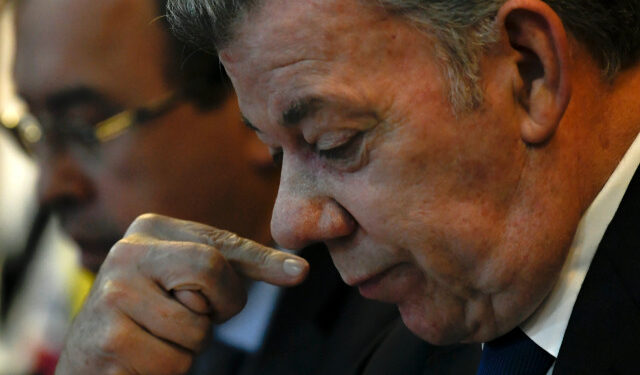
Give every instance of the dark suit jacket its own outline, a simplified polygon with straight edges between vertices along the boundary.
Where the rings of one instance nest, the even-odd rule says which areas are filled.
[[[369,355],[364,357],[350,374],[375,375],[393,375],[397,374],[408,375],[475,375],[481,355],[481,348],[479,344],[469,345],[435,346],[429,344],[412,334],[402,322],[398,319],[374,346]]]
[[[480,345],[467,346],[435,347],[414,336],[403,324],[395,306],[364,299],[355,288],[350,288],[343,283],[333,265],[326,249],[316,247],[304,250],[302,254],[311,264],[310,275],[302,285],[285,290],[278,303],[262,348],[257,354],[245,355],[233,348],[214,342],[199,357],[196,368],[192,369],[191,375],[390,375],[394,374],[409,375],[473,375],[480,355]]]
[[[479,359],[479,346],[434,347],[416,338],[400,323],[396,323],[397,316],[393,307],[364,300],[353,290],[342,284],[325,250],[308,251],[312,272],[306,283],[285,292],[262,351],[249,359],[240,356],[231,370],[215,365],[207,372],[197,372],[197,374],[260,374],[297,375],[314,374],[415,375],[438,374],[473,375]],[[587,274],[572,313],[555,366],[554,375],[575,375],[640,374],[640,171],[636,172],[624,197],[598,248]],[[212,356],[220,356],[220,352],[214,349]]]
[[[554,375],[573,375],[640,374],[640,172],[636,171],[621,203],[600,244],[589,269],[575,305],[557,359]]]
[[[285,289],[279,299],[260,351],[254,354],[246,355],[237,350],[216,342],[211,343],[199,357],[190,374],[195,375],[267,375],[346,374],[346,365],[358,362],[364,352],[382,331],[399,317],[395,306],[364,299],[356,290],[343,283],[324,246],[313,246],[302,251],[300,255],[307,259],[311,265],[309,276],[300,286]]]
[[[394,323],[397,318],[394,307],[362,299],[355,291],[342,284],[325,250],[308,251],[312,269],[309,279],[301,285],[285,292],[262,351],[248,359],[240,355],[229,370],[223,365],[211,365],[208,372],[197,371],[196,374],[262,374],[266,375],[345,374],[381,375],[392,374],[474,374],[479,355],[479,346],[434,347],[416,338],[400,323]],[[637,170],[624,197],[598,248],[587,274],[572,313],[555,366],[554,375],[630,375],[640,374],[640,174]],[[214,344],[212,352],[203,356],[224,357]]]
[[[608,227],[595,255],[578,296],[562,343],[553,374],[558,375],[640,375],[640,170],[637,170],[613,219]],[[479,350],[477,346],[438,348],[416,342],[405,336],[411,334],[396,327],[396,341],[402,342],[406,349],[404,353],[393,350],[394,334],[389,334],[386,350],[384,342],[380,345],[377,360],[375,353],[364,365],[365,375],[400,374],[447,374],[474,375],[479,357]]]

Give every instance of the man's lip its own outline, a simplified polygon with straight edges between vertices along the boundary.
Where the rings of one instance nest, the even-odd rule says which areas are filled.
[[[366,298],[378,300],[386,302],[394,302],[394,297],[389,295],[389,287],[385,281],[390,273],[395,267],[390,267],[381,272],[377,273],[357,284],[358,289],[361,295]]]
[[[365,276],[358,277],[350,280],[345,280],[345,283],[353,287],[360,287],[372,283],[376,282],[383,278],[394,266],[390,266],[380,271],[369,273]]]
[[[399,303],[407,296],[411,293],[411,289],[420,282],[420,273],[409,263],[400,262],[392,265],[384,269],[379,272],[371,273],[370,276],[355,280],[353,286],[356,286],[363,297],[389,303]]]

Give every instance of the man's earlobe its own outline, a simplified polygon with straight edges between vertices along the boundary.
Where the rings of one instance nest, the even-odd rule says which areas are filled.
[[[558,15],[545,3],[534,0],[510,0],[505,3],[498,14],[498,22],[505,28],[511,49],[516,52],[519,84],[515,85],[515,95],[528,116],[521,123],[521,135],[523,140],[530,144],[540,144],[551,138],[556,130],[568,105],[571,94],[571,81],[570,76],[568,43],[565,29]]]

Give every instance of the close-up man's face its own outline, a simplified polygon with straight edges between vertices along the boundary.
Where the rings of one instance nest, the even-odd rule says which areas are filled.
[[[483,59],[482,72],[485,82],[485,103],[475,111],[455,115],[448,100],[448,87],[433,38],[402,19],[356,1],[308,1],[269,0],[268,6],[258,7],[237,30],[230,44],[220,51],[221,59],[237,90],[241,112],[282,164],[281,183],[272,219],[272,233],[278,244],[294,249],[319,240],[326,243],[345,282],[358,287],[364,296],[397,304],[408,328],[432,343],[480,341],[510,329],[532,313],[548,291],[561,264],[561,255],[541,251],[546,245],[564,246],[567,238],[551,233],[554,229],[536,227],[550,202],[526,199],[544,187],[528,185],[530,149],[523,143],[516,119],[521,116],[509,80],[512,72]],[[562,239],[543,244],[530,239],[541,233]]]
[[[154,1],[111,0],[107,1],[79,0],[66,1],[30,0],[20,3],[16,76],[21,95],[26,99],[33,114],[42,122],[46,132],[44,141],[36,147],[41,173],[39,186],[41,201],[54,207],[60,215],[63,226],[79,244],[83,251],[83,264],[90,269],[97,270],[109,249],[122,235],[135,217],[146,212],[155,212],[225,227],[246,236],[256,236],[256,227],[263,228],[275,191],[275,180],[267,185],[260,178],[249,161],[254,137],[240,122],[235,98],[232,94],[220,107],[205,113],[182,100],[159,117],[134,127],[117,138],[102,144],[87,142],[69,130],[88,128],[118,112],[147,105],[170,95],[171,90],[165,79],[169,55],[165,34],[156,18],[159,11]],[[248,198],[252,191],[262,191],[262,196],[253,196],[255,204]]]

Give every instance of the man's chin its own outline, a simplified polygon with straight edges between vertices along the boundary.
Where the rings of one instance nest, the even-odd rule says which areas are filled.
[[[453,323],[445,319],[433,319],[436,314],[430,314],[422,309],[415,306],[409,306],[406,304],[400,304],[398,306],[403,322],[412,333],[433,345],[449,345],[461,343],[468,340],[468,333],[463,332]]]

